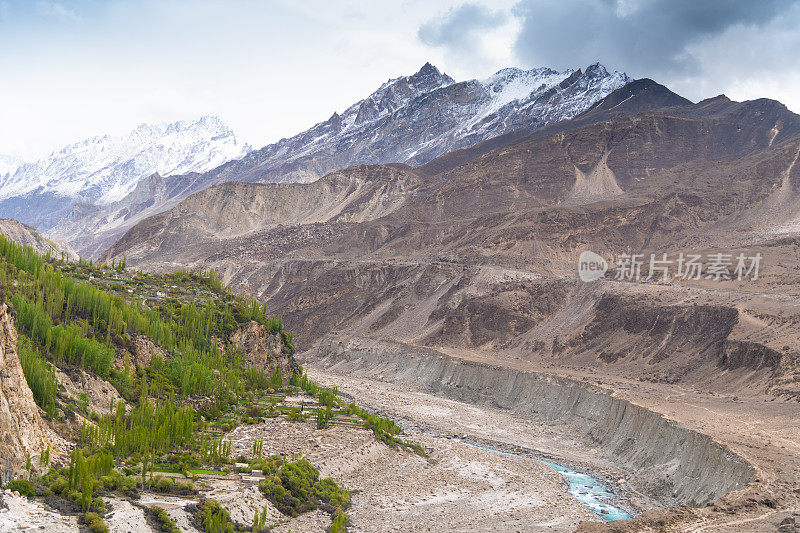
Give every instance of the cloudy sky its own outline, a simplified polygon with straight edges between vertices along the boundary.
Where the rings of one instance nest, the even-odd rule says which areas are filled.
[[[145,0],[0,0],[0,153],[34,159],[71,142],[97,134],[121,134],[144,122],[164,122],[216,113],[243,139],[257,147],[303,130],[367,95],[388,78],[413,73],[429,60],[456,79],[482,78],[505,66],[579,68],[599,60],[611,70],[622,70],[634,77],[651,77],[693,100],[724,93],[735,99],[774,97],[800,113],[800,0],[494,0],[490,2],[445,0],[365,1]]]

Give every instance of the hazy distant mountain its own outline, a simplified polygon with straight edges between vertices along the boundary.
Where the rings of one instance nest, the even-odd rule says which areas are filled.
[[[157,173],[164,175],[206,171],[249,152],[248,146],[239,142],[231,130],[218,117],[206,116],[197,120],[151,125],[143,124],[124,136],[97,136],[72,144],[38,161],[23,164],[10,173],[0,177],[0,215],[13,217],[47,230],[72,206],[79,202],[107,205],[123,198],[132,192],[141,178]]]
[[[43,237],[32,227],[13,219],[0,218],[0,234],[21,245],[26,246],[30,246],[40,254],[44,254],[49,252],[56,257],[60,257],[62,253],[71,258],[77,258],[75,252],[65,243],[54,242]]]
[[[20,158],[13,156],[4,154],[0,154],[0,179],[9,174],[15,172],[17,168],[23,164],[23,162]]]

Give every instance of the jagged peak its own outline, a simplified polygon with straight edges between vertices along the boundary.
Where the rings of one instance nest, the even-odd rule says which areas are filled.
[[[587,67],[585,71],[586,76],[593,78],[602,78],[607,77],[610,75],[606,67],[599,62],[595,62]]]
[[[426,62],[416,73],[411,76],[411,78],[415,78],[425,76],[443,76],[440,70],[429,62]]]
[[[428,62],[426,62],[416,73],[406,78],[410,83],[416,86],[428,86],[432,89],[437,87],[454,83],[454,79],[442,72],[435,66]]]

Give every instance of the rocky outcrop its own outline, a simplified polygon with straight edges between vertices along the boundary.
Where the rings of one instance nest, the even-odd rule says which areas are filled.
[[[706,435],[664,418],[659,414],[615,396],[603,389],[565,378],[473,363],[447,356],[434,350],[416,348],[396,343],[361,339],[344,342],[329,338],[319,346],[320,364],[336,372],[388,379],[456,400],[495,406],[557,425],[566,425],[576,430],[591,448],[599,448],[609,460],[628,473],[637,490],[669,506],[680,504],[699,506],[718,499],[730,491],[743,488],[753,477],[753,469],[746,461]]]
[[[748,368],[757,369],[766,368],[775,369],[779,367],[784,356],[778,351],[755,342],[743,341],[732,339],[727,339],[724,344],[720,361],[720,366],[727,369]]]
[[[242,351],[245,358],[249,363],[271,371],[277,367],[281,368],[286,375],[296,372],[298,367],[291,351],[284,341],[282,333],[274,333],[266,326],[254,321],[250,322],[238,328],[231,336],[231,344]]]
[[[148,366],[153,356],[156,355],[166,360],[170,355],[162,348],[146,337],[140,336],[136,336],[134,341],[135,347],[134,353],[135,363],[142,367]]]
[[[25,379],[17,352],[18,338],[13,319],[6,304],[0,302],[0,476],[3,482],[25,471],[25,456],[37,454],[46,435],[46,426]]]
[[[56,370],[56,377],[60,387],[62,387],[68,396],[79,399],[81,394],[85,394],[88,399],[88,409],[102,415],[108,415],[122,398],[118,391],[108,382],[80,368],[68,367]]]

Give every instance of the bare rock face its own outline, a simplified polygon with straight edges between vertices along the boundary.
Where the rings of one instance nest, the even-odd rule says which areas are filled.
[[[111,384],[80,368],[56,369],[56,375],[59,385],[64,387],[67,394],[75,398],[79,398],[81,394],[86,394],[89,409],[101,415],[111,414],[112,410],[122,398],[118,392]]]
[[[24,471],[26,455],[33,455],[39,451],[46,434],[46,426],[25,379],[17,353],[18,337],[11,315],[6,304],[2,303],[0,307],[0,476],[4,482]]]
[[[298,369],[297,365],[292,354],[284,342],[281,333],[272,333],[269,328],[254,321],[250,322],[238,328],[231,336],[231,344],[240,349],[248,362],[252,364],[271,371],[277,367],[281,367],[285,374],[290,374]]]
[[[156,355],[166,360],[169,356],[165,350],[146,337],[140,336],[136,336],[135,341],[135,348],[134,352],[135,362],[140,366],[144,367],[148,366],[153,356]]]

